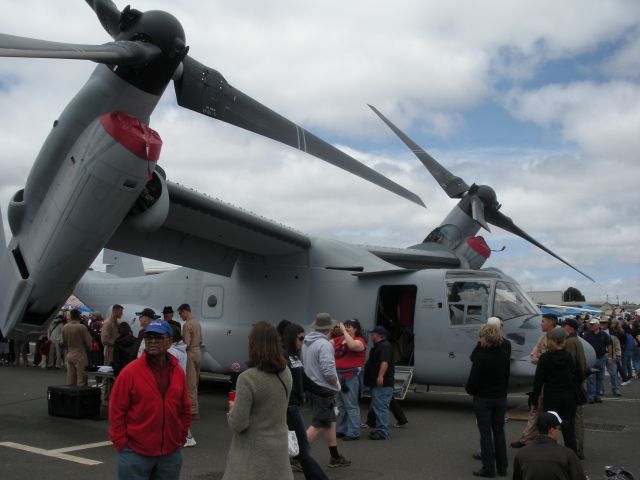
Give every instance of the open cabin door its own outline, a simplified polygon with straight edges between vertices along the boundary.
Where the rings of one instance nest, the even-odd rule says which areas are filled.
[[[417,289],[416,285],[384,285],[379,288],[377,303],[376,325],[382,325],[390,334],[389,340],[393,346],[395,365],[413,365],[414,359],[414,330],[415,308]]]

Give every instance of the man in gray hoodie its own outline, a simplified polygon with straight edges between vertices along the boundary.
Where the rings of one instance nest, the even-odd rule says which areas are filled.
[[[337,446],[335,402],[334,396],[341,388],[338,379],[335,362],[334,349],[329,340],[333,330],[339,323],[327,313],[319,313],[311,326],[314,330],[305,336],[301,353],[305,374],[315,386],[309,394],[313,411],[312,421],[307,430],[308,441],[312,443],[322,429],[323,431],[331,456],[329,468],[349,466],[351,462],[339,454]]]

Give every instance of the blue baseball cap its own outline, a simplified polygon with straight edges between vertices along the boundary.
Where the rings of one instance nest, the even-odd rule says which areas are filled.
[[[144,331],[145,334],[150,333],[154,333],[162,335],[167,335],[171,337],[173,336],[173,331],[171,327],[167,321],[163,320],[152,320],[147,326]]]

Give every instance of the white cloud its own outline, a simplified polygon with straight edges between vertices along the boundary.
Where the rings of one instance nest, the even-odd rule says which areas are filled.
[[[365,105],[371,102],[427,149],[436,135],[455,145],[457,133],[467,126],[464,113],[484,103],[497,101],[502,83],[515,84],[506,104],[517,120],[541,126],[567,143],[557,148],[546,145],[467,145],[464,149],[442,148],[442,163],[469,183],[476,181],[494,186],[504,210],[519,226],[560,255],[597,277],[604,286],[591,286],[554,259],[497,228],[486,239],[493,245],[510,244],[509,250],[489,262],[537,285],[577,286],[599,295],[606,290],[640,300],[638,284],[608,267],[607,262],[640,275],[637,251],[640,165],[636,162],[640,144],[640,86],[637,82],[639,4],[632,1],[474,1],[320,2],[179,2],[140,0],[131,5],[139,9],[167,9],[183,22],[192,57],[220,71],[231,84],[322,137],[339,138],[352,154],[422,196],[429,209],[420,209],[320,161],[251,134],[175,107],[172,92],[167,93],[151,122],[165,140],[160,162],[169,178],[313,234],[328,235],[355,242],[402,246],[419,242],[456,205]],[[54,120],[94,68],[89,62],[0,59],[0,142],[2,146],[0,200],[5,215],[8,198],[24,184],[28,170]],[[110,40],[86,5],[56,0],[8,2],[0,19],[0,32],[77,43],[102,43]],[[528,81],[544,82],[536,76],[553,62],[569,61],[604,45],[621,45],[605,62],[600,83],[581,77],[528,90]]]

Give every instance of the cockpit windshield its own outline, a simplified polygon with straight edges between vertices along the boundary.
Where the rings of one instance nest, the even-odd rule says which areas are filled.
[[[527,298],[521,293],[517,287],[510,283],[499,281],[495,285],[495,291],[493,309],[493,315],[498,316],[504,320],[526,315],[539,315],[535,308]]]

